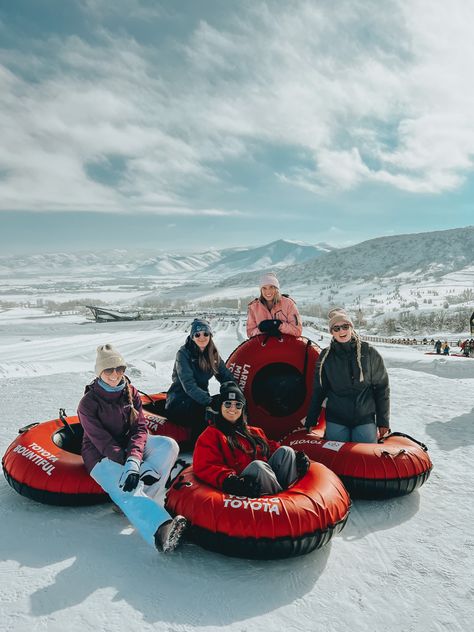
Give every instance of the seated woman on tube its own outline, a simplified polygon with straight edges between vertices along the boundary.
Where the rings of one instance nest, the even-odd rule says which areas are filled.
[[[165,413],[167,418],[174,423],[191,428],[194,441],[206,426],[206,408],[211,404],[212,399],[208,389],[209,381],[213,376],[221,383],[228,381],[234,381],[234,377],[220,356],[214,343],[211,326],[207,320],[196,318],[191,325],[191,331],[184,344],[177,353],[172,375],[172,383],[168,391],[165,406]]]
[[[289,487],[308,471],[310,461],[304,452],[296,452],[292,447],[282,446],[277,442],[268,439],[262,429],[247,425],[245,411],[245,399],[241,390],[233,382],[222,384],[218,402],[219,409],[213,421],[198,438],[193,455],[193,473],[204,482],[225,492],[236,496],[259,497],[263,495],[275,494]]]
[[[264,274],[260,281],[260,296],[249,303],[248,307],[247,322],[247,334],[249,338],[257,335],[263,333],[270,335],[288,334],[298,337],[302,335],[302,325],[300,316],[295,302],[289,297],[281,294],[279,282],[275,274],[271,273]]]
[[[148,543],[165,553],[174,551],[188,523],[183,516],[176,516],[173,520],[163,506],[163,500],[166,482],[178,456],[179,448],[174,439],[162,436],[148,436],[146,421],[143,414],[140,396],[125,375],[126,363],[120,352],[109,343],[98,347],[95,368],[96,378],[86,389],[78,408],[78,415],[84,431],[82,449],[84,464],[91,476],[109,495],[112,501],[118,506]]]

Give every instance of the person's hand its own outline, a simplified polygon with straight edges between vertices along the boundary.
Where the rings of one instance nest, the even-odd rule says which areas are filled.
[[[377,431],[377,438],[379,439],[383,438],[387,433],[388,435],[391,431],[389,427],[378,427]]]
[[[223,481],[222,488],[225,493],[237,496],[244,496],[253,498],[255,497],[259,497],[260,493],[260,486],[254,478],[246,477],[240,477],[236,475],[230,475]]]
[[[272,335],[279,333],[279,328],[282,322],[281,320],[277,319],[268,319],[261,321],[258,325],[260,332],[265,333]]]
[[[301,478],[308,472],[311,462],[307,455],[306,455],[304,451],[296,451],[295,463],[297,472],[299,478]]]
[[[119,487],[125,492],[130,492],[136,489],[139,481],[139,476],[140,462],[138,458],[134,457],[130,457],[126,460],[119,482]]]

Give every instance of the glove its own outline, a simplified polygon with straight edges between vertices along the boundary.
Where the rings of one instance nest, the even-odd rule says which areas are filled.
[[[282,322],[281,320],[277,319],[268,319],[260,322],[258,325],[259,330],[263,333],[266,333],[272,335],[279,333],[279,328]]]
[[[261,488],[257,481],[253,478],[249,477],[239,477],[236,475],[230,475],[223,481],[222,488],[225,493],[237,496],[244,496],[252,498],[259,497]]]
[[[302,451],[296,451],[295,461],[296,469],[298,477],[301,478],[306,474],[310,466],[310,460],[306,454]]]
[[[119,487],[125,492],[130,492],[136,489],[139,481],[139,477],[140,461],[135,457],[129,457],[126,461],[124,465],[123,471],[119,481]]]

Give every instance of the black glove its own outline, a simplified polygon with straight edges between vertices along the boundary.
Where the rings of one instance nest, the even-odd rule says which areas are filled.
[[[139,480],[139,475],[140,461],[135,457],[129,457],[125,463],[119,482],[119,487],[123,489],[124,492],[129,492],[133,491],[137,487]]]
[[[310,460],[306,454],[302,451],[296,451],[295,463],[297,472],[299,478],[302,478],[307,472],[310,466]]]
[[[225,493],[237,496],[244,496],[252,498],[260,496],[260,486],[255,479],[248,477],[239,477],[236,475],[230,475],[223,481],[222,488]]]
[[[266,334],[274,335],[279,333],[279,328],[282,322],[281,320],[277,319],[268,319],[260,322],[258,325],[259,330],[263,333],[268,333]]]

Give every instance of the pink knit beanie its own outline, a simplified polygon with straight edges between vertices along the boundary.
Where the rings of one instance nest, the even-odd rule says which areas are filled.
[[[281,289],[280,288],[279,282],[276,276],[273,272],[270,272],[263,275],[260,280],[260,288],[267,285],[275,286],[277,289]]]

